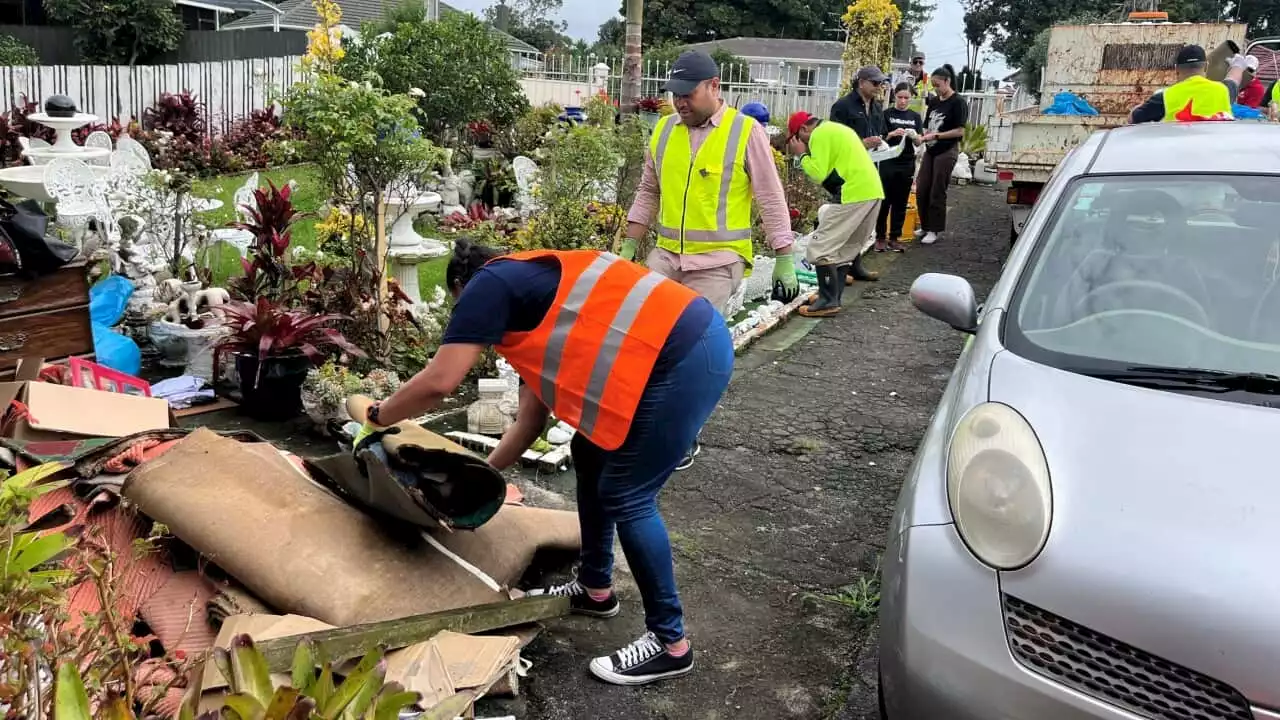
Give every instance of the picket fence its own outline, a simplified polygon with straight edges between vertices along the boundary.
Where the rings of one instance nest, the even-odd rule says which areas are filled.
[[[163,93],[192,92],[203,105],[208,128],[225,131],[234,121],[267,106],[276,93],[295,82],[299,57],[281,57],[151,66],[63,66],[0,67],[0,95],[13,107],[24,98],[41,103],[52,94],[64,94],[76,101],[80,111],[95,115],[104,123],[113,118],[141,118],[144,109],[153,105]]]

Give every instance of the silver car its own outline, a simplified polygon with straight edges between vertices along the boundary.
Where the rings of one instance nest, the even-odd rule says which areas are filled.
[[[1148,125],[1095,134],[1067,157],[1046,186],[999,280],[980,309],[968,281],[955,276],[927,273],[910,291],[918,309],[970,335],[902,490],[883,561],[880,662],[883,713],[891,720],[1275,720],[1280,719],[1280,255],[1280,126],[1238,122]]]

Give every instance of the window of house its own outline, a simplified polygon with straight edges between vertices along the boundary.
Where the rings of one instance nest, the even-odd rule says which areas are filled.
[[[797,94],[801,96],[808,96],[812,94],[812,91],[803,88],[811,88],[817,85],[817,71],[813,68],[800,68],[798,71],[797,85],[801,87]]]

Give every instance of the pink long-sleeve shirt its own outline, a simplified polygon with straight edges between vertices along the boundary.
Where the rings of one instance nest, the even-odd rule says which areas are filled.
[[[750,180],[753,196],[762,219],[767,241],[774,250],[786,248],[794,242],[789,211],[783,186],[775,165],[772,148],[764,128],[759,123],[753,123],[747,140],[745,168]],[[660,204],[660,191],[652,153],[647,151],[641,180],[635,199],[628,214],[628,222],[651,227],[657,216]],[[681,255],[658,249],[674,258],[678,257],[680,270],[686,272],[725,266],[739,261],[740,257],[734,252],[725,250]],[[712,130],[721,125],[725,112],[726,105],[721,101],[720,107],[705,124],[689,129],[691,152],[694,156]]]

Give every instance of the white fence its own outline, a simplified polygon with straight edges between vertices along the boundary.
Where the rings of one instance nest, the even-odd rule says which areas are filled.
[[[769,76],[750,65],[726,65],[721,68],[721,89],[726,102],[737,107],[756,100],[768,107],[773,118],[784,119],[795,111],[804,110],[825,117],[839,96],[839,74],[830,72],[830,65],[801,63],[789,63],[782,73]],[[603,86],[611,98],[619,98],[622,81],[622,59],[584,56],[547,55],[523,58],[516,64],[522,76],[521,81],[530,102],[536,105],[552,102],[565,106],[579,106],[590,97],[594,87]],[[661,88],[669,76],[670,62],[648,60],[642,66],[641,97],[663,96]]]
[[[224,130],[234,121],[268,105],[275,93],[294,82],[298,56],[153,66],[66,66],[0,67],[0,97],[15,106],[24,97],[41,104],[50,94],[64,94],[76,101],[80,111],[98,116],[103,123],[117,117],[123,121],[141,117],[144,109],[152,106],[162,93],[192,92],[203,105],[209,128]]]

